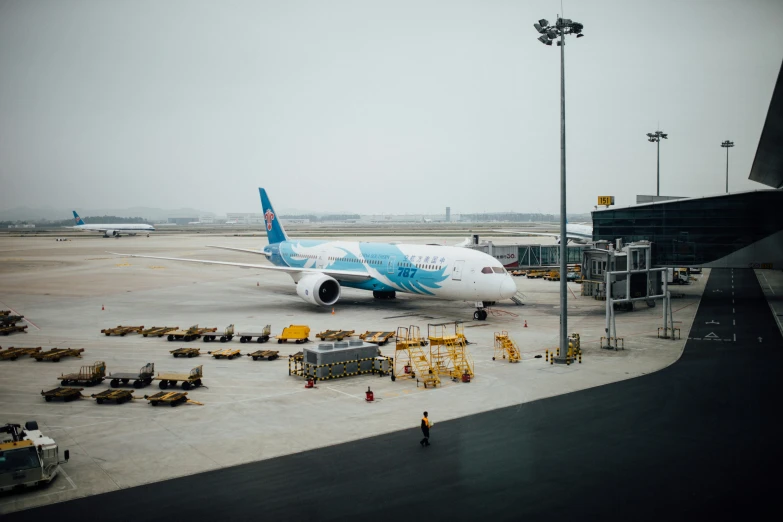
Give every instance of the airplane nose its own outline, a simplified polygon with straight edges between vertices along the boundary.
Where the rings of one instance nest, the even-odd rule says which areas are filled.
[[[515,282],[511,276],[507,276],[501,284],[500,291],[501,299],[508,299],[515,295],[517,291],[517,287]]]

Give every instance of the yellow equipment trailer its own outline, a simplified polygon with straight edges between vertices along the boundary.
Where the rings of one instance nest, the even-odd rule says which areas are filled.
[[[101,333],[103,333],[107,336],[116,335],[120,336],[124,336],[129,333],[142,333],[144,326],[124,326],[118,325],[117,327],[106,329],[101,330]]]
[[[172,331],[167,334],[167,340],[171,342],[178,340],[183,340],[186,342],[201,338],[205,334],[216,332],[218,328],[201,328],[197,325],[194,325],[186,330],[176,330]]]
[[[340,330],[327,330],[314,335],[322,341],[341,341],[347,337],[353,337],[355,330],[348,331]]]
[[[37,360],[35,361],[46,361],[59,362],[61,358],[70,356],[74,357],[81,358],[81,353],[84,352],[84,348],[78,349],[74,349],[68,348],[66,349],[54,348],[45,352],[37,352],[30,355]]]
[[[310,334],[310,330],[309,326],[303,325],[290,325],[289,327],[285,327],[280,335],[277,336],[277,342],[280,344],[292,340],[299,344],[307,342]]]
[[[203,366],[200,365],[192,369],[189,374],[175,373],[159,373],[154,379],[160,381],[159,388],[164,390],[170,387],[175,387],[180,380],[182,382],[181,386],[183,390],[188,390],[202,385],[203,370]]]
[[[208,352],[210,354],[216,359],[220,359],[223,358],[228,359],[232,359],[236,357],[241,357],[241,353],[239,349],[232,349],[226,348],[228,349],[224,349]]]
[[[16,360],[19,356],[32,355],[41,351],[41,347],[32,348],[16,347],[10,347],[5,350],[0,350],[0,360]]]
[[[152,336],[161,337],[171,332],[179,329],[178,325],[174,327],[169,327],[165,326],[161,327],[153,326],[152,328],[146,329],[141,332],[144,337]]]
[[[363,334],[359,335],[359,338],[365,341],[365,342],[377,344],[381,346],[385,345],[388,341],[390,339],[395,336],[395,332],[391,331],[367,331]]]

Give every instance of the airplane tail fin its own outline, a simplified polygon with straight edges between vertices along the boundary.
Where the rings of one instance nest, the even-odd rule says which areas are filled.
[[[85,225],[84,221],[81,218],[76,212],[77,211],[73,211],[72,210],[75,222],[75,223],[77,226],[81,225]]]
[[[288,240],[288,237],[283,227],[280,223],[279,218],[274,211],[265,189],[259,188],[260,195],[267,234],[269,244],[273,244]]]

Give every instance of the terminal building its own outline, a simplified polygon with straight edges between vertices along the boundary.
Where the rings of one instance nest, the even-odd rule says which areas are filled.
[[[597,210],[592,213],[593,229],[593,240],[613,242],[620,238],[624,244],[644,240],[652,242],[652,266],[680,267],[686,266],[783,269],[783,169],[783,67],[776,83],[749,178],[771,188],[745,192],[704,197],[675,199],[655,198],[649,203],[622,208]]]

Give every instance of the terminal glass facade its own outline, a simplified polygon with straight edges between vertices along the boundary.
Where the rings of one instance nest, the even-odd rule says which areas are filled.
[[[593,211],[593,239],[613,241],[620,237],[625,243],[649,239],[652,243],[652,262],[654,266],[699,266],[713,262],[761,240],[783,229],[783,190],[763,190],[751,192],[695,199],[677,200],[625,208]]]

